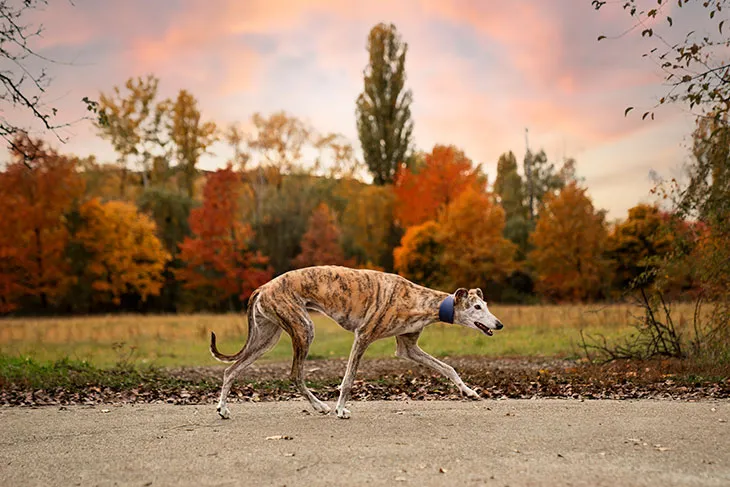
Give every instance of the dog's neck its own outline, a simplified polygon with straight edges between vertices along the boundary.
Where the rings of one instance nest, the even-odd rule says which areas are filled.
[[[439,308],[444,299],[450,295],[444,292],[422,287],[421,298],[418,306],[412,310],[411,317],[422,320],[428,324],[436,323],[439,322]]]

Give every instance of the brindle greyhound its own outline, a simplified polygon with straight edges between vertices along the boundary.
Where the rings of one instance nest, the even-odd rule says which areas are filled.
[[[452,295],[417,285],[397,275],[369,270],[359,270],[334,266],[319,266],[290,271],[261,286],[250,297],[248,307],[249,336],[242,349],[234,355],[224,355],[217,350],[215,333],[211,333],[210,351],[217,360],[234,363],[225,370],[219,404],[217,410],[221,418],[229,418],[230,414],[226,401],[233,381],[238,374],[276,344],[283,329],[291,336],[293,350],[292,377],[299,389],[316,411],[327,414],[331,409],[315,397],[305,384],[303,375],[305,359],[314,336],[314,325],[306,310],[313,310],[327,315],[355,336],[336,407],[337,418],[349,419],[350,412],[345,408],[360,360],[367,347],[375,340],[395,335],[397,344],[396,355],[429,367],[451,379],[463,394],[472,399],[479,399],[479,394],[466,386],[453,368],[424,352],[416,343],[426,325],[439,321],[457,324],[479,330],[490,336],[503,327],[502,323],[489,312],[481,290],[460,288]]]

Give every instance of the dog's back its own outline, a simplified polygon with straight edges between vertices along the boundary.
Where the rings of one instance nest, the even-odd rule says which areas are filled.
[[[417,309],[418,301],[428,298],[432,291],[415,284],[398,275],[371,270],[354,269],[337,266],[319,266],[299,269],[282,274],[260,288],[260,303],[263,309],[303,308],[320,312],[329,316],[344,328],[351,331],[362,330],[370,323],[376,322],[385,325],[397,318],[398,313]]]

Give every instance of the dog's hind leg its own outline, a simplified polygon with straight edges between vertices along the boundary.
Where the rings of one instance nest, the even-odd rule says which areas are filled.
[[[314,325],[308,315],[304,315],[291,320],[291,335],[293,351],[293,359],[292,363],[291,376],[300,391],[309,401],[315,411],[325,414],[330,413],[330,407],[319,399],[308,389],[304,380],[304,363],[308,354],[309,348],[314,338]]]
[[[406,358],[437,371],[450,379],[459,389],[462,394],[472,399],[481,399],[478,393],[466,386],[453,367],[433,357],[424,351],[417,345],[417,341],[420,335],[420,333],[405,334],[396,336],[397,347],[396,354],[399,357]]]
[[[240,358],[225,370],[219,403],[217,407],[217,411],[222,418],[226,419],[230,417],[230,412],[226,404],[226,399],[230,391],[232,384],[235,379],[242,371],[275,345],[278,341],[282,332],[282,328],[275,322],[258,315],[255,320],[255,324],[250,325],[249,333],[249,337]]]

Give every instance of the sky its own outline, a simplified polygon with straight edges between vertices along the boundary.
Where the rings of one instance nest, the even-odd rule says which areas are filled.
[[[629,207],[651,201],[652,171],[667,178],[677,176],[688,157],[689,136],[694,125],[692,116],[678,108],[661,109],[653,122],[640,117],[665,91],[659,71],[642,55],[650,45],[635,32],[617,36],[631,26],[628,16],[613,4],[596,13],[589,0],[373,0],[366,2],[343,0],[72,0],[55,0],[31,19],[44,25],[43,36],[32,42],[38,53],[57,62],[47,67],[53,79],[46,96],[47,103],[59,109],[57,121],[74,121],[85,115],[81,97],[94,98],[133,77],[153,74],[160,79],[160,98],[173,97],[181,89],[188,89],[198,99],[203,118],[223,124],[248,121],[254,112],[268,114],[283,110],[306,121],[321,133],[340,132],[358,148],[354,103],[363,86],[362,72],[368,62],[366,43],[369,30],[379,22],[394,23],[408,47],[406,64],[407,86],[413,93],[414,140],[418,149],[428,151],[436,144],[454,144],[487,172],[490,181],[494,181],[499,154],[512,150],[521,162],[527,145],[534,151],[544,149],[552,162],[572,156],[596,207],[608,210],[608,218],[624,218]],[[78,121],[61,131],[66,143],[53,143],[59,151],[84,156],[95,154],[102,161],[115,161],[113,150],[88,121]],[[200,165],[207,170],[224,166],[229,154],[220,145]],[[625,118],[624,109],[630,105],[637,108]],[[613,37],[597,42],[603,33]]]

